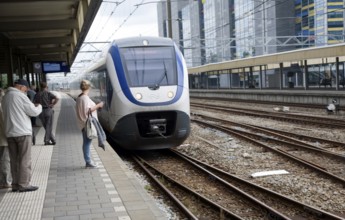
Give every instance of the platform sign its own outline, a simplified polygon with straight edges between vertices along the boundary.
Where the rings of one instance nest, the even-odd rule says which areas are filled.
[[[68,64],[66,63],[68,62],[60,61],[46,61],[42,62],[42,72],[45,73],[49,73],[66,72],[70,72],[70,69]]]

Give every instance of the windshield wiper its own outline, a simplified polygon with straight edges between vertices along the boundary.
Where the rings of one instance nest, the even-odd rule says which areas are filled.
[[[166,66],[164,61],[163,60],[164,69],[164,73],[161,78],[161,79],[158,80],[156,84],[155,82],[155,85],[147,87],[152,90],[156,90],[159,89],[160,85],[164,79],[165,77],[167,81],[167,85],[168,83],[168,79]]]

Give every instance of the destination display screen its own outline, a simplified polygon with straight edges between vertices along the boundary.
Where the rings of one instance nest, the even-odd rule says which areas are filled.
[[[50,62],[46,61],[48,62],[42,62],[42,69],[43,73],[47,73],[62,72],[70,72],[68,64],[66,62],[58,61]]]

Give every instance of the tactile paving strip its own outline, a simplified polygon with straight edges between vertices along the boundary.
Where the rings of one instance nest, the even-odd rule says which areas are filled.
[[[4,196],[0,203],[0,219],[23,220],[31,220],[40,219],[41,216],[48,178],[49,171],[52,152],[53,150],[53,146],[32,146],[32,175],[31,184],[39,187],[38,191],[30,192],[25,192],[21,193],[17,192],[12,192],[9,188],[9,190]]]

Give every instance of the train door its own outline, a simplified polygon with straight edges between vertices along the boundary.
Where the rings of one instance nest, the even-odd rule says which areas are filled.
[[[103,103],[104,101],[103,114],[104,112],[103,118],[105,119],[104,124],[108,128],[106,128],[109,132],[111,129],[111,105],[113,94],[113,88],[111,84],[107,70],[104,70],[102,76],[103,74],[103,82],[102,99]]]
[[[101,102],[104,102],[104,105],[102,109],[98,110],[98,117],[101,123],[105,130],[108,130],[107,118],[108,112],[107,98],[106,87],[106,71],[104,70],[99,70],[101,71],[97,71],[97,84],[96,88],[99,92],[97,96],[93,99],[97,102],[96,103],[103,101]]]

